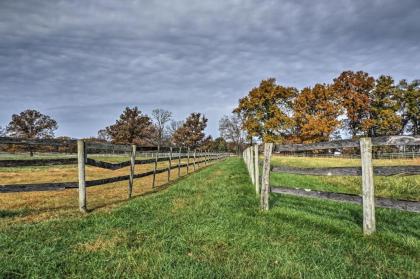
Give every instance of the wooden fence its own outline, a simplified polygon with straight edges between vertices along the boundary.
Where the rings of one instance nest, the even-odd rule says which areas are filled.
[[[0,168],[17,167],[42,166],[66,165],[77,164],[78,170],[78,176],[77,181],[67,182],[40,183],[22,184],[0,184],[0,193],[61,190],[73,188],[78,188],[79,196],[79,208],[81,212],[87,212],[87,208],[86,187],[102,185],[122,181],[128,181],[128,198],[131,198],[133,189],[134,179],[140,178],[148,176],[152,176],[152,189],[156,189],[156,175],[162,173],[167,173],[167,181],[171,181],[171,170],[178,169],[176,178],[181,177],[181,168],[186,168],[187,174],[201,166],[207,166],[210,162],[220,160],[230,155],[229,153],[219,152],[211,152],[207,150],[190,150],[190,148],[172,147],[163,147],[153,150],[154,159],[136,159],[137,151],[146,149],[150,153],[150,148],[144,148],[134,145],[118,145],[106,143],[94,143],[82,140],[69,140],[63,141],[51,139],[52,140],[25,140],[10,138],[0,138],[0,144],[12,144],[46,146],[63,146],[68,147],[75,144],[74,150],[77,150],[77,157],[71,158],[25,159],[18,159],[0,160]],[[125,167],[129,167],[129,173],[126,175],[93,180],[86,180],[86,165],[112,170],[117,170]],[[128,157],[126,161],[114,163],[88,158],[88,154],[99,154],[98,153],[116,152]],[[144,164],[153,164],[153,170],[140,173],[135,173],[135,165],[141,165]],[[168,166],[164,168],[158,168],[158,162],[168,162]],[[185,163],[181,163],[181,159],[187,159]]]
[[[275,145],[272,143],[265,143],[263,146],[263,153],[262,176],[259,176],[259,149],[258,145],[248,147],[243,153],[243,157],[253,184],[255,185],[256,193],[260,195],[261,203],[261,207],[264,211],[269,209],[269,192],[330,199],[341,201],[362,203],[363,211],[363,230],[364,234],[368,235],[376,231],[375,206],[395,208],[403,209],[416,212],[420,212],[420,202],[394,200],[381,198],[375,199],[375,195],[373,179],[373,175],[381,176],[402,175],[420,175],[420,165],[402,166],[372,167],[372,146],[407,146],[420,145],[420,136],[391,136],[387,137],[362,138],[358,140],[345,140],[325,142],[310,144],[299,144]],[[272,152],[291,152],[333,149],[337,150],[350,147],[360,149],[361,167],[308,168],[299,168],[283,166],[271,167],[271,161]],[[302,189],[282,188],[277,188],[270,185],[270,172],[287,173],[307,175],[348,176],[362,176],[362,195],[360,196],[337,193],[333,193],[312,191],[307,191]]]

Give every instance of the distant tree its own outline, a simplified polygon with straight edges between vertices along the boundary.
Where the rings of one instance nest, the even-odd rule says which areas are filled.
[[[169,138],[172,138],[173,134],[181,127],[183,126],[184,122],[185,121],[178,121],[172,120],[169,125],[168,125],[166,129],[166,133]]]
[[[6,129],[1,126],[0,127],[0,136],[2,137],[6,136]]]
[[[152,122],[148,116],[143,114],[137,107],[132,108],[126,107],[118,120],[116,120],[116,123],[112,125],[105,128],[106,133],[111,139],[112,143],[129,144],[150,144],[151,140],[151,136],[154,132],[154,128]]]
[[[193,149],[198,148],[202,143],[205,136],[204,131],[207,126],[207,122],[208,120],[205,116],[200,113],[191,113],[181,127],[180,127],[173,133],[172,140],[175,145],[189,147]]]
[[[102,141],[109,141],[110,139],[110,137],[106,130],[107,129],[102,129],[98,131],[97,139],[101,140]]]
[[[399,90],[398,98],[400,106],[400,112],[402,116],[402,132],[406,131],[407,132],[413,135],[417,135],[420,134],[420,80],[415,80],[409,83],[405,80],[401,80],[398,86]]]
[[[337,118],[341,113],[342,111],[339,98],[329,85],[317,84],[312,88],[304,88],[294,101],[294,119],[296,127],[296,135],[300,142],[305,143],[310,143],[328,141],[333,132],[338,129],[341,123]]]
[[[371,103],[370,94],[375,84],[375,79],[362,71],[355,72],[351,71],[345,71],[338,77],[334,79],[333,88],[341,98],[343,107],[347,118],[345,122],[350,133],[353,137],[361,135],[368,135],[373,124],[371,120]]]
[[[29,109],[17,114],[13,114],[10,122],[7,127],[7,133],[11,136],[15,137],[32,139],[39,138],[49,138],[54,137],[54,132],[58,127],[57,122],[49,116],[43,114],[38,111]]]
[[[370,115],[372,124],[369,132],[369,136],[376,136],[395,135],[400,133],[402,129],[402,117],[398,113],[400,106],[398,99],[398,93],[397,88],[394,84],[392,77],[382,75],[376,80],[375,87],[371,93],[370,109],[371,111]]]
[[[54,137],[54,132],[58,127],[57,122],[49,116],[43,114],[36,110],[32,110],[28,109],[18,114],[13,114],[12,119],[8,125],[6,129],[7,134],[13,137],[32,139],[43,138],[50,138]],[[29,146],[30,155],[33,156],[33,146]]]
[[[265,142],[282,142],[285,136],[290,134],[293,124],[292,118],[290,117],[293,97],[296,97],[297,89],[290,87],[284,87],[276,84],[274,77],[266,80],[261,81],[259,87],[253,88],[246,97],[240,99],[238,107],[233,110],[244,120],[242,126],[250,137],[258,137]]]
[[[160,147],[164,141],[165,137],[166,124],[170,121],[172,117],[172,113],[166,110],[157,108],[152,111],[152,115],[154,122],[156,134],[155,132],[155,138],[156,144]]]
[[[235,153],[236,152],[239,154],[241,146],[244,143],[245,139],[245,134],[243,130],[242,129],[242,122],[239,116],[235,115],[230,116],[230,117],[225,115],[220,119],[219,124],[219,131],[221,136],[224,140],[228,142],[232,142],[236,147]]]

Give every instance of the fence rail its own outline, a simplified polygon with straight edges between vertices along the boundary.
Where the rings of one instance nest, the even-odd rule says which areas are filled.
[[[243,153],[243,157],[250,175],[252,183],[256,185],[256,192],[261,195],[261,208],[265,210],[269,210],[269,193],[272,188],[276,190],[273,192],[305,196],[319,197],[352,202],[357,201],[361,201],[363,209],[363,232],[368,235],[376,232],[375,205],[404,209],[404,208],[410,208],[417,212],[420,207],[420,202],[402,201],[393,201],[389,199],[379,199],[379,203],[375,203],[373,175],[383,176],[400,175],[415,175],[420,174],[420,165],[402,166],[383,166],[373,167],[372,160],[372,146],[411,146],[420,145],[420,136],[389,136],[387,137],[363,138],[356,140],[346,140],[316,143],[312,144],[297,144],[275,145],[273,149],[273,143],[264,143],[264,151],[263,172],[261,177],[257,174],[260,166],[258,162],[258,146],[248,147]],[[314,192],[309,192],[304,190],[298,189],[277,188],[269,184],[270,171],[274,172],[298,174],[304,175],[349,176],[362,176],[362,195],[357,198],[340,193]],[[307,151],[327,149],[340,149],[343,148],[360,148],[361,167],[343,167],[321,168],[302,168],[283,166],[271,166],[271,155],[274,148],[274,152],[288,152]],[[261,178],[261,188],[258,187]]]

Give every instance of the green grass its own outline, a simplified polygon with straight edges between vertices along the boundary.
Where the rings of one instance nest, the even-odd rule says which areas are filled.
[[[279,173],[272,173],[270,179],[272,185],[283,187],[308,188],[314,190],[356,194],[361,194],[361,177],[351,176],[317,176]],[[420,175],[406,176],[397,176],[386,177],[374,176],[375,195],[379,197],[384,197],[409,200],[420,201]],[[324,158],[294,157],[287,157],[273,156],[272,165],[279,166],[304,167],[337,167],[360,166],[360,159]],[[374,160],[373,163],[377,166],[404,165],[413,165],[420,164],[420,159],[398,159],[394,160]]]
[[[240,160],[233,158],[200,171],[178,182],[165,191],[132,200],[114,211],[92,213],[84,217],[49,221],[37,223],[13,225],[0,231],[0,278],[18,278],[22,277],[41,278],[158,278],[314,278],[418,278],[420,267],[420,215],[388,209],[377,209],[377,234],[365,238],[361,231],[361,208],[357,205],[273,195],[270,212],[261,212],[258,208],[259,203],[244,166]],[[8,216],[7,211],[0,216]]]

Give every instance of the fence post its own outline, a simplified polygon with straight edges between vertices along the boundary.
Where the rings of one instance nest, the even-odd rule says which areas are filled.
[[[86,213],[87,211],[86,189],[85,172],[86,152],[85,143],[82,139],[77,141],[78,161],[78,169],[79,199],[79,209],[82,213]]]
[[[264,146],[264,161],[262,177],[261,201],[261,209],[267,211],[269,208],[269,192],[270,188],[269,183],[271,163],[271,156],[273,143],[265,143]]]
[[[155,188],[156,178],[156,173],[158,158],[160,149],[159,145],[157,151],[155,155],[155,159],[153,173],[152,188],[153,189]]]
[[[258,195],[260,193],[259,184],[259,166],[258,149],[258,145],[257,143],[254,147],[254,158],[255,176],[255,180],[256,194]]]
[[[130,199],[132,196],[132,192],[134,180],[135,165],[136,151],[136,145],[132,145],[131,147],[132,151],[131,149],[130,167],[129,183],[128,188],[128,198]]]
[[[196,171],[196,151],[194,148],[193,161],[193,170]]]
[[[171,167],[172,167],[171,163],[172,157],[172,147],[170,147],[169,159],[168,166],[168,174],[167,178],[168,182],[170,181]]]
[[[189,174],[189,170],[190,156],[190,149],[188,146],[187,151],[187,174]]]
[[[180,146],[178,156],[178,179],[180,176],[180,172],[181,158],[181,152],[182,148]]]
[[[254,149],[252,145],[249,149],[250,149],[250,164],[251,176],[250,174],[251,178],[252,184],[255,185],[255,173],[254,168],[255,170],[254,161],[255,163],[253,156],[253,152],[254,154],[253,149]]]
[[[372,145],[371,138],[361,138],[360,141],[361,163],[362,165],[362,193],[363,215],[363,231],[365,235],[371,234],[376,231],[375,211],[375,207],[374,186],[373,177],[372,154]]]

